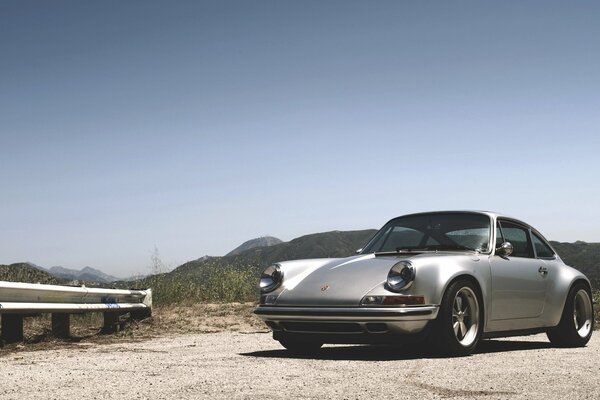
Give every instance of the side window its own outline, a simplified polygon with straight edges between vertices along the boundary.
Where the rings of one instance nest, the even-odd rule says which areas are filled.
[[[529,231],[525,228],[509,222],[501,221],[501,227],[504,238],[504,240],[510,242],[513,246],[513,252],[511,256],[513,257],[534,258],[533,249],[529,236]]]
[[[537,235],[534,233],[532,233],[532,239],[536,252],[538,258],[553,258],[555,255],[551,248]]]

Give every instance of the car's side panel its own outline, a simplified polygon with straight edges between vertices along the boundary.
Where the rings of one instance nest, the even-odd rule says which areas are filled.
[[[545,301],[546,306],[542,316],[543,326],[550,327],[556,326],[560,320],[569,290],[574,283],[579,280],[583,280],[589,284],[589,280],[579,271],[566,265],[558,258],[555,260],[546,260],[546,264],[548,268],[548,276],[549,280],[547,294]]]
[[[531,258],[494,256],[489,259],[491,270],[492,283],[491,312],[489,316],[492,321],[512,319],[529,319],[530,321],[520,324],[515,320],[515,329],[527,329],[532,320],[540,317],[544,310],[548,277],[544,272],[545,264],[544,260]]]

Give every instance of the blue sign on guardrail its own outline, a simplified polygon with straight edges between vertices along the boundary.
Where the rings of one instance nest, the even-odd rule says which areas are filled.
[[[116,303],[118,302],[117,298],[111,297],[102,297],[101,300],[102,303]]]

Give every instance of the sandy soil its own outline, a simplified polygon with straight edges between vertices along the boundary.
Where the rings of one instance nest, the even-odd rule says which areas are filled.
[[[25,341],[21,344],[5,344],[0,341],[0,358],[8,354],[66,347],[70,347],[74,343],[89,343],[102,344],[148,340],[161,337],[171,337],[175,335],[204,333],[229,332],[255,333],[268,331],[267,327],[253,314],[255,303],[198,304],[194,304],[154,308],[152,318],[141,321],[130,321],[123,316],[122,331],[108,335],[101,334],[103,319],[101,313],[94,313],[78,315],[73,315],[71,319],[71,340],[55,339],[51,333],[50,315],[46,314],[35,317],[27,317],[24,321],[24,331]]]
[[[200,334],[181,334],[144,340],[122,338],[111,344],[84,341],[59,348],[19,352],[0,351],[0,399],[195,399],[314,398],[365,399],[392,398],[409,399],[472,398],[495,399],[600,399],[600,336],[596,333],[586,348],[558,349],[550,347],[544,335],[489,341],[484,341],[476,354],[463,358],[435,358],[413,349],[360,346],[325,346],[317,356],[291,356],[267,333],[220,332]]]
[[[578,349],[556,349],[551,347],[544,335],[488,341],[483,342],[476,354],[465,358],[435,358],[419,349],[360,346],[325,346],[319,354],[311,356],[293,356],[282,349],[252,312],[254,304],[198,304],[155,309],[151,319],[124,325],[124,329],[115,335],[100,335],[101,315],[73,318],[73,340],[56,340],[49,335],[49,318],[27,318],[26,326],[27,343],[8,345],[0,349],[0,399],[125,399],[274,398],[407,399],[474,398],[497,399],[600,399],[600,336],[596,333],[587,347]]]

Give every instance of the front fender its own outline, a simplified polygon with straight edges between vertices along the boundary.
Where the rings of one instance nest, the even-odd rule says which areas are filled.
[[[426,258],[421,259],[415,258],[410,261],[415,269],[415,279],[412,285],[406,289],[400,292],[400,294],[412,295],[420,295],[425,297],[425,304],[439,305],[446,290],[449,284],[456,279],[462,276],[466,276],[470,277],[476,281],[481,289],[484,305],[488,303],[490,292],[490,267],[487,261],[487,256],[473,255],[468,255],[470,256]],[[372,289],[368,294],[373,296],[380,295],[388,295],[392,293],[385,286],[385,280],[381,284]]]

